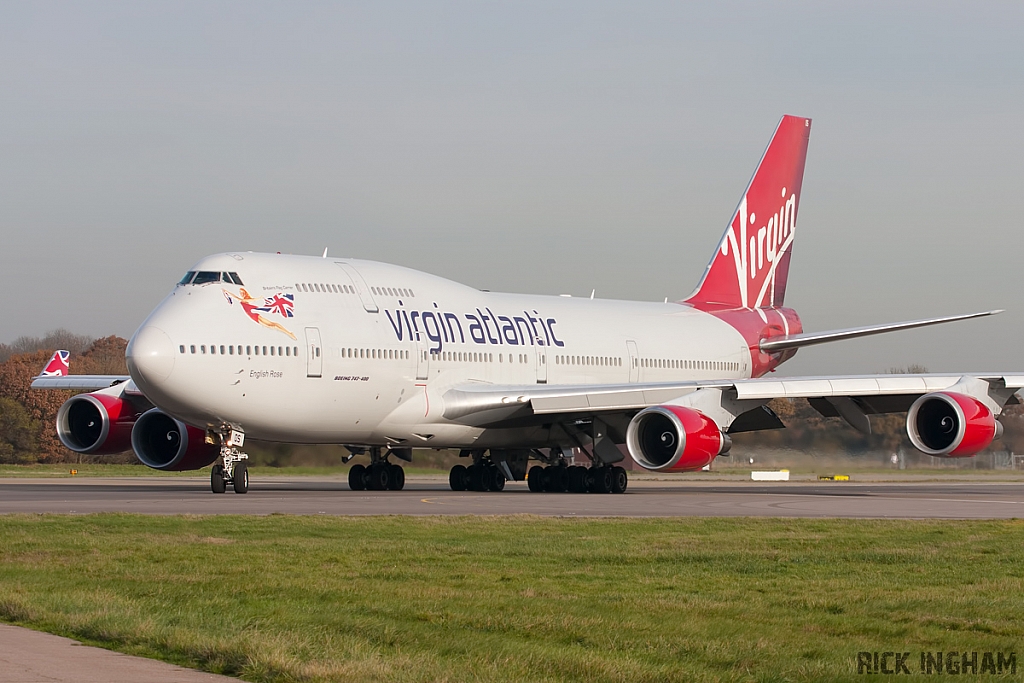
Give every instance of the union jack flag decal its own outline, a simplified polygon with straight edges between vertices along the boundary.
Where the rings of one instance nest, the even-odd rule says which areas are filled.
[[[286,318],[294,317],[293,309],[294,303],[294,295],[277,293],[272,297],[265,298],[263,306],[256,309],[257,310],[269,313],[276,313]]]
[[[69,373],[69,359],[70,353],[66,350],[58,350],[51,358],[47,365],[40,374],[40,376],[67,376]]]

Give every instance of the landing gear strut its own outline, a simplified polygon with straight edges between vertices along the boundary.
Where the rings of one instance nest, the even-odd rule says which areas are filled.
[[[356,491],[369,490],[373,491],[394,490],[400,490],[404,489],[405,477],[404,470],[401,466],[388,462],[390,451],[382,455],[380,447],[373,447],[369,449],[371,461],[369,466],[358,464],[352,466],[349,471],[348,482],[351,490]]]
[[[246,461],[249,456],[240,449],[244,442],[244,433],[231,428],[219,433],[208,433],[207,439],[220,439],[220,457],[214,465],[211,472],[211,489],[213,493],[224,493],[230,482],[235,493],[244,494],[248,492],[249,480]]]

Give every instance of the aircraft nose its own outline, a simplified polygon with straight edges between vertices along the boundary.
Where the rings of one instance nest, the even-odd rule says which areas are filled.
[[[126,351],[126,359],[130,374],[136,382],[151,383],[166,380],[172,372],[175,360],[174,347],[168,335],[158,327],[149,325],[142,328],[132,337]]]

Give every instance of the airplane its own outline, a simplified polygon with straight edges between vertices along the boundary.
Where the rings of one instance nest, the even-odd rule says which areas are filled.
[[[411,462],[414,449],[457,449],[469,464],[452,467],[448,483],[453,490],[501,491],[507,481],[527,481],[530,491],[626,492],[625,454],[644,469],[657,472],[698,471],[729,452],[732,434],[784,427],[767,403],[777,397],[805,398],[824,416],[841,417],[854,428],[870,432],[872,415],[907,411],[907,433],[917,449],[934,457],[969,457],[984,449],[1003,432],[997,418],[1007,404],[1019,402],[1024,373],[871,375],[773,378],[770,374],[805,346],[991,315],[992,311],[822,332],[804,332],[798,313],[785,303],[811,120],[789,115],[782,117],[695,291],[680,302],[643,302],[488,292],[405,267],[351,258],[239,252],[208,256],[193,266],[133,334],[125,352],[129,376],[69,375],[67,352],[58,352],[32,387],[87,390],[67,400],[59,410],[56,428],[63,445],[78,453],[100,455],[133,450],[142,463],[158,470],[197,470],[211,465],[211,491],[245,493],[249,486],[245,437],[288,443],[343,445],[353,455],[369,454],[369,465],[352,465],[347,479],[352,490],[401,490],[406,476],[397,461]]]

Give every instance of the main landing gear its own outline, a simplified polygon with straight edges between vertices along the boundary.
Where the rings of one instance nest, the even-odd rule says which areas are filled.
[[[456,465],[450,470],[449,481],[451,489],[455,491],[502,491],[506,483],[506,478],[503,472],[493,462],[481,461],[468,466]]]
[[[508,479],[522,479],[525,475],[528,451],[488,451],[482,450],[465,450],[460,453],[461,457],[472,457],[472,464],[466,466],[459,464],[452,467],[449,476],[449,486],[454,491],[503,491]]]
[[[571,457],[568,452],[556,447],[549,452],[542,450],[491,450],[489,456],[485,450],[463,451],[462,456],[472,456],[474,463],[468,466],[456,465],[451,469],[449,477],[450,488],[454,491],[502,491],[508,479],[519,481],[526,479],[530,492],[624,493],[628,485],[628,474],[624,468],[601,462],[594,456],[580,449],[594,464],[588,467],[569,464]],[[535,465],[527,471],[528,460],[539,460],[548,466]]]
[[[531,492],[614,493],[624,493],[628,485],[628,476],[626,470],[620,466],[598,465],[592,467],[557,465],[545,467],[537,465],[530,469],[527,480],[528,486]]]
[[[244,494],[248,492],[249,478],[246,461],[249,456],[238,448],[244,444],[244,433],[229,428],[225,433],[208,435],[208,438],[219,438],[221,443],[220,456],[214,465],[211,472],[211,489],[213,493],[224,493],[229,483],[236,494]]]
[[[371,462],[369,466],[358,464],[352,466],[349,471],[348,482],[351,490],[356,491],[369,490],[373,491],[394,490],[400,490],[404,489],[405,477],[404,470],[401,466],[388,462],[390,451],[382,456],[380,447],[372,447],[370,451]]]

